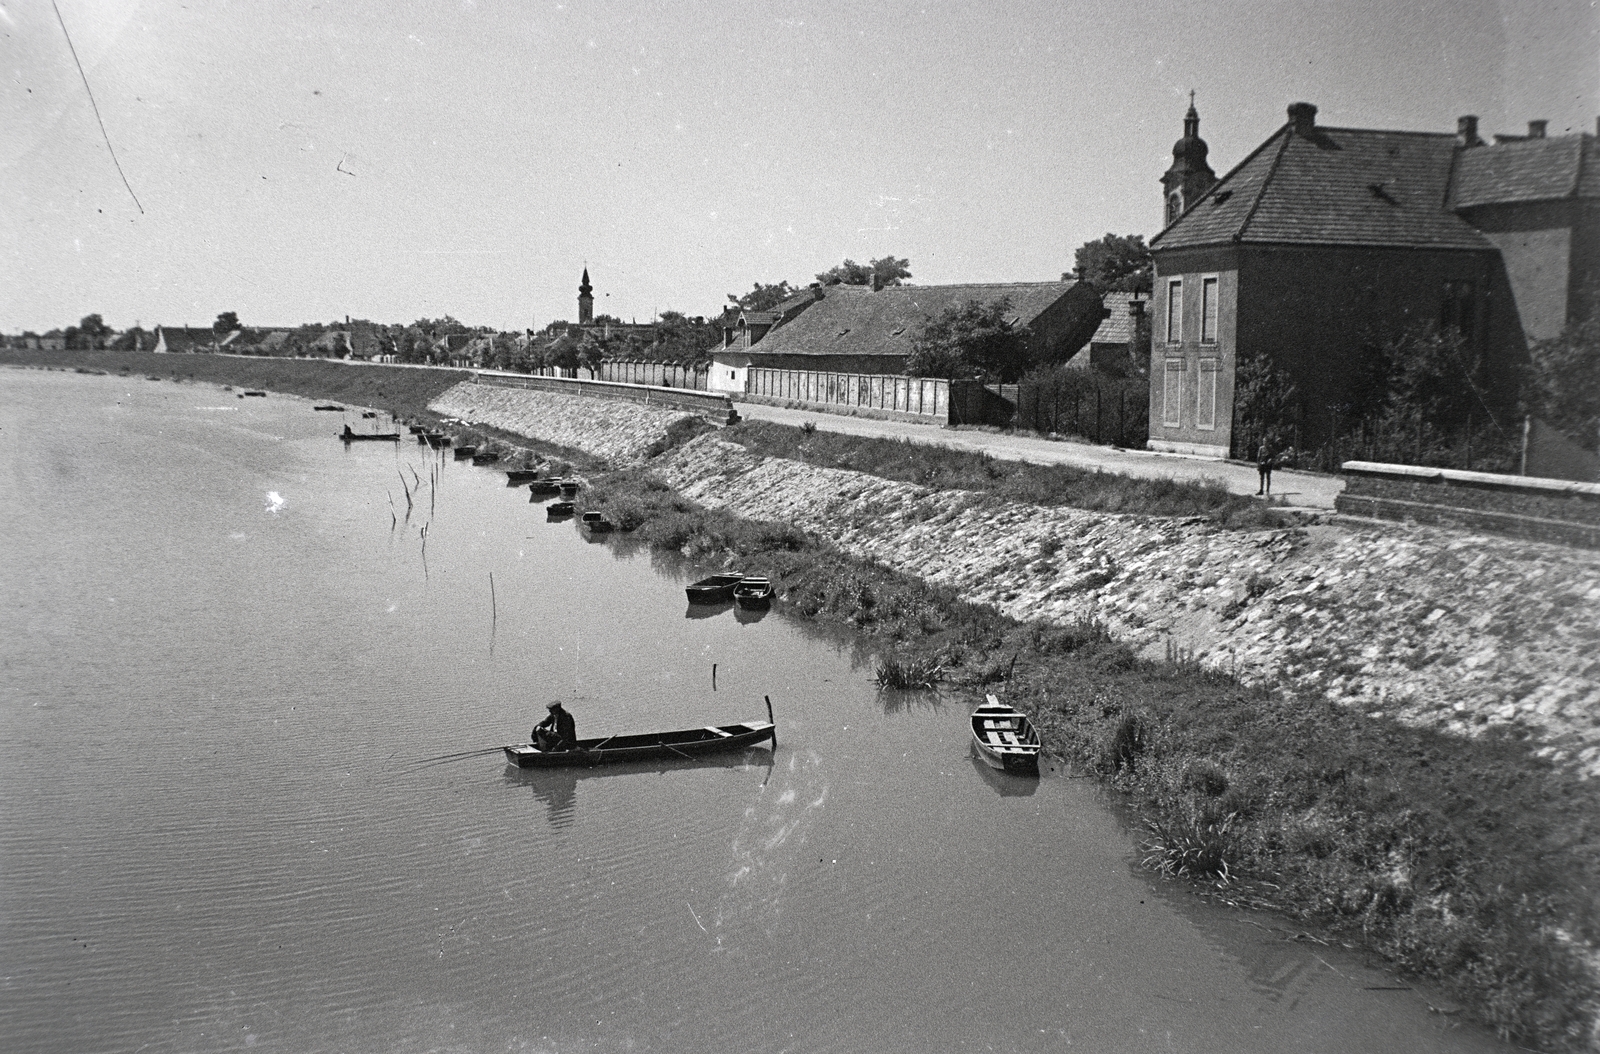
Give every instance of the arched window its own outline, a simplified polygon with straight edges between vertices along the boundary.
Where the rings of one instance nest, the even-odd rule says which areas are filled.
[[[1174,191],[1168,196],[1166,214],[1166,224],[1169,225],[1177,219],[1182,210],[1182,201],[1180,192]]]

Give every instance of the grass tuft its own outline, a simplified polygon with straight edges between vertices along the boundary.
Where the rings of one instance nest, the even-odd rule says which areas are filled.
[[[889,656],[877,666],[875,678],[877,685],[884,689],[910,689],[931,688],[936,685],[944,669],[944,658],[931,655],[908,656]]]

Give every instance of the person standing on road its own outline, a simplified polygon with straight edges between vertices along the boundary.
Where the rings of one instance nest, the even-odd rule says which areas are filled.
[[[1260,445],[1257,455],[1257,463],[1259,478],[1258,496],[1270,496],[1271,477],[1274,461],[1272,453],[1267,443],[1263,441]]]

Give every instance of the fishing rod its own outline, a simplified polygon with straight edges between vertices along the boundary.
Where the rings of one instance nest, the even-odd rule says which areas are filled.
[[[504,748],[500,746],[491,747],[421,759],[411,763],[417,765],[435,763],[481,756],[502,751]]]

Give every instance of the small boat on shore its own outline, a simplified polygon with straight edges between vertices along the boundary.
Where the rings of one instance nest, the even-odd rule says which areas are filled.
[[[454,456],[456,460],[466,460],[475,456],[477,452],[478,447],[467,445],[454,447]]]
[[[615,525],[600,512],[592,510],[583,513],[581,519],[582,527],[594,533],[603,533],[612,531]]]
[[[725,572],[712,575],[695,582],[686,587],[689,604],[713,604],[732,601],[734,589],[746,576],[741,572]]]
[[[558,483],[559,492],[565,497],[571,497],[576,496],[581,488],[581,483],[573,479],[562,479]]]
[[[768,703],[769,721],[760,720],[717,726],[580,740],[575,749],[560,751],[544,751],[532,744],[504,746],[508,761],[520,768],[587,766],[611,763],[692,758],[709,754],[738,751],[769,740],[776,746],[776,730]]]
[[[545,478],[546,479],[535,478],[528,484],[530,492],[534,497],[555,495],[559,493],[559,485],[556,480]]]
[[[1038,776],[1041,745],[1038,734],[1025,714],[999,701],[992,693],[973,713],[970,720],[974,747],[979,757],[992,768],[1019,775]]]
[[[249,397],[266,397],[267,392],[263,390],[248,390],[243,392],[243,395]]]
[[[530,483],[539,477],[539,469],[507,469],[507,476],[508,486],[519,486]]]
[[[733,600],[741,607],[751,609],[769,607],[775,591],[769,579],[761,576],[745,576],[733,589]]]
[[[499,461],[501,456],[498,452],[492,451],[483,451],[472,455],[470,460],[473,465],[479,466],[493,464]]]
[[[547,518],[553,520],[572,516],[575,511],[575,503],[568,501],[558,501],[546,506]]]
[[[340,405],[329,403],[330,404],[317,405],[312,408],[316,411],[337,412],[343,412],[346,408]]]
[[[401,433],[355,433],[347,424],[339,436],[341,440],[347,443],[359,441],[390,441],[398,443]]]

